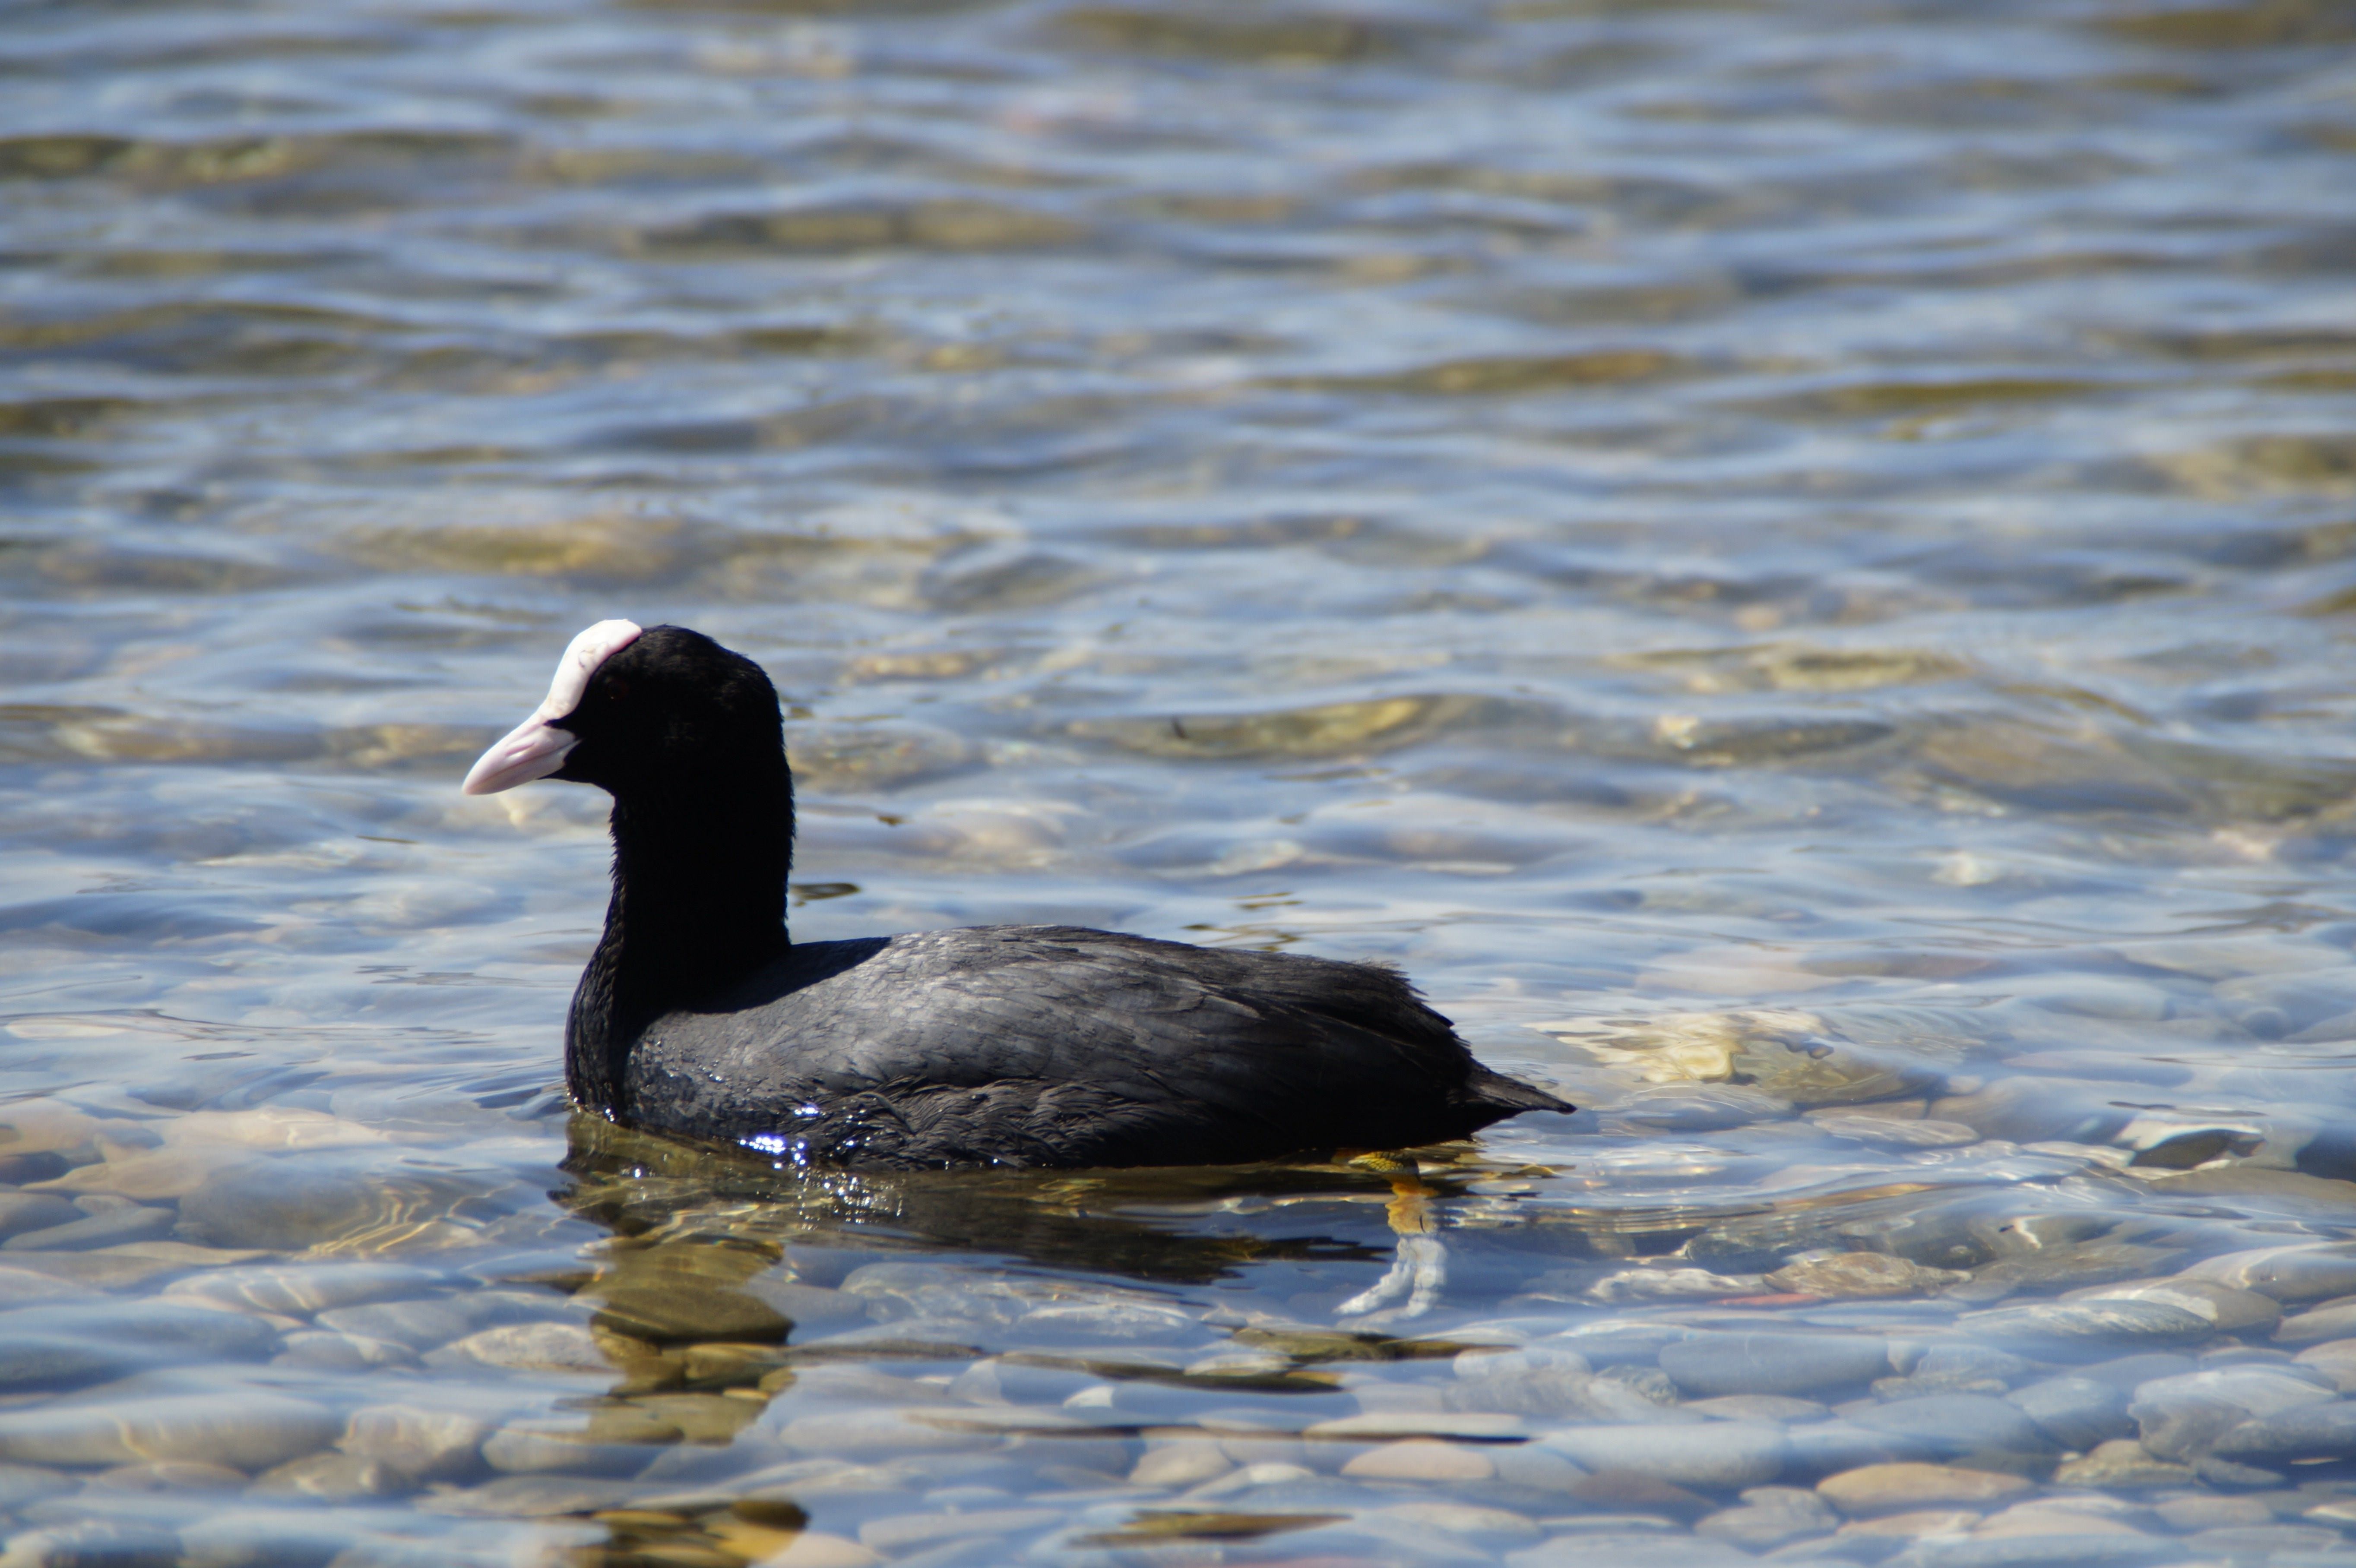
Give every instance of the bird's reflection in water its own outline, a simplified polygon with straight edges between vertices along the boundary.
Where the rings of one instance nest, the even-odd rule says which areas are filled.
[[[1429,1205],[1447,1195],[1449,1178],[1417,1179],[1413,1163],[1394,1157],[1319,1163],[1083,1171],[965,1170],[903,1172],[778,1168],[755,1155],[623,1129],[590,1115],[574,1115],[564,1168],[573,1184],[554,1195],[565,1207],[615,1232],[613,1278],[634,1272],[623,1261],[642,1251],[701,1259],[670,1267],[701,1280],[743,1282],[774,1271],[777,1281],[831,1287],[860,1265],[948,1254],[948,1262],[968,1270],[1073,1273],[1070,1291],[1086,1292],[1088,1279],[1127,1278],[1132,1289],[1213,1284],[1248,1265],[1384,1262],[1394,1254],[1393,1235],[1429,1231]]]
[[[591,1469],[619,1445],[663,1445],[599,1511],[614,1534],[608,1563],[712,1550],[741,1560],[787,1534],[875,1531],[875,1520],[961,1488],[1037,1502],[1124,1488],[1151,1432],[1183,1431],[1218,1413],[1261,1410],[1271,1454],[1304,1424],[1352,1409],[1338,1387],[1343,1364],[1454,1353],[1454,1344],[1399,1338],[1334,1318],[1337,1304],[1423,1232],[1448,1179],[1428,1187],[1395,1160],[1124,1171],[875,1173],[774,1168],[751,1156],[629,1131],[584,1115],[574,1119],[561,1203],[611,1233],[575,1275],[552,1280],[594,1308],[593,1332],[617,1375],[567,1431]],[[1205,1517],[1223,1541],[1293,1527]],[[1261,1439],[1231,1432],[1217,1440],[1248,1447]]]

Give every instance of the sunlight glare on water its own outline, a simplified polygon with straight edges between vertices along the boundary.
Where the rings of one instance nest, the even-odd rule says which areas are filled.
[[[2356,1564],[2356,933],[2348,665],[2356,583],[2356,13],[2336,0],[1617,4],[1611,0],[1055,0],[155,3],[16,5],[0,24],[0,1564],[777,1566],[1420,1564]],[[567,638],[605,616],[694,625],[761,659],[783,690],[803,806],[796,936],[1040,920],[1400,964],[1489,1060],[1587,1105],[1398,1160],[1159,1172],[867,1174],[779,1170],[574,1117],[562,1098],[561,1020],[605,899],[604,797],[561,784],[464,798],[466,763],[536,703]],[[1428,1232],[1448,1282],[1419,1317],[1342,1312]]]

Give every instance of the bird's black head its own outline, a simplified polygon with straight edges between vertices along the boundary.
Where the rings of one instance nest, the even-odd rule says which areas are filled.
[[[778,697],[759,666],[697,632],[666,624],[642,630],[628,622],[609,621],[593,626],[576,637],[561,662],[547,699],[530,718],[486,752],[465,781],[466,793],[489,795],[541,777],[595,784],[621,800],[763,789],[784,766]]]

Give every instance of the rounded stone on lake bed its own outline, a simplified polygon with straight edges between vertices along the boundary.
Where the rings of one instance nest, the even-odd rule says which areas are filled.
[[[2262,1464],[2356,1457],[2356,1402],[2336,1401],[2278,1411],[2246,1421],[2218,1435],[2209,1450],[2225,1459]]]
[[[461,1479],[481,1469],[481,1444],[492,1430],[487,1424],[466,1413],[403,1404],[380,1404],[352,1411],[337,1447],[358,1457],[380,1462],[419,1481]]]
[[[429,1271],[402,1265],[359,1263],[318,1264],[269,1264],[217,1269],[173,1282],[163,1291],[161,1299],[184,1301],[230,1310],[300,1316],[384,1300],[416,1296],[434,1287],[442,1277]]]
[[[2155,1179],[2148,1183],[2154,1191],[2167,1194],[2252,1200],[2259,1203],[2340,1218],[2356,1203],[2356,1182],[2308,1175],[2298,1171],[2242,1163],[2209,1167]]]
[[[1835,1298],[1869,1298],[1922,1295],[1959,1284],[1970,1277],[1963,1272],[1924,1266],[1890,1254],[1859,1252],[1796,1261],[1767,1275],[1765,1283],[1774,1290]]]
[[[1781,1423],[1810,1422],[1828,1419],[1829,1408],[1819,1402],[1785,1395],[1762,1394],[1736,1394],[1688,1401],[1676,1408],[1689,1414],[1699,1414],[1711,1419]]]
[[[287,1253],[371,1234],[391,1235],[416,1232],[430,1211],[445,1208],[450,1200],[401,1177],[378,1155],[330,1163],[314,1157],[247,1159],[217,1170],[180,1200],[178,1217],[186,1232],[219,1247],[251,1247]]]
[[[2259,1248],[2210,1257],[2183,1270],[2186,1277],[2208,1279],[2258,1293],[2283,1303],[2305,1303],[2356,1294],[2356,1250],[2339,1243],[2323,1245]]]
[[[519,1292],[476,1290],[454,1295],[381,1301],[319,1312],[314,1320],[318,1328],[398,1342],[421,1352],[480,1329],[504,1322],[543,1320],[557,1315],[557,1309],[545,1297]]]
[[[144,1520],[113,1520],[82,1519],[12,1534],[7,1540],[5,1557],[11,1563],[37,1564],[44,1568],[103,1564],[107,1568],[168,1568],[189,1560],[180,1533],[159,1523]]]
[[[1200,1378],[1236,1377],[1256,1377],[1290,1371],[1293,1365],[1293,1358],[1278,1350],[1244,1348],[1227,1348],[1192,1360],[1183,1369],[1188,1375]]]
[[[1631,1518],[1655,1518],[1689,1523],[1713,1510],[1710,1499],[1682,1487],[1630,1470],[1606,1468],[1584,1477],[1564,1493],[1572,1503]]]
[[[573,1323],[540,1322],[486,1328],[456,1340],[427,1358],[429,1365],[472,1363],[511,1370],[610,1374],[615,1369],[588,1328]]]
[[[46,1192],[0,1191],[0,1237],[11,1237],[23,1232],[48,1230],[70,1224],[84,1217],[83,1211],[63,1197]]]
[[[2024,1412],[2048,1437],[2065,1449],[2083,1452],[2108,1439],[2128,1435],[2136,1424],[2126,1415],[2127,1398],[2116,1386],[2092,1379],[2063,1376],[2029,1384],[2003,1396]]]
[[[821,1532],[803,1531],[785,1549],[761,1559],[758,1568],[871,1568],[884,1561],[874,1551],[845,1537]]]
[[[1273,1487],[1289,1487],[1298,1483],[1317,1483],[1317,1473],[1301,1465],[1280,1461],[1263,1460],[1240,1466],[1229,1473],[1190,1489],[1180,1500],[1188,1502],[1227,1497],[1235,1493]]]
[[[2297,1407],[2331,1403],[2335,1391],[2315,1372],[2291,1364],[2262,1363],[2217,1366],[2147,1380],[2136,1386],[2133,1398],[2140,1404],[2200,1400],[2236,1408],[2248,1416],[2265,1416]]]
[[[2180,1308],[2205,1319],[2219,1332],[2237,1333],[2248,1330],[2270,1331],[2283,1319],[2280,1306],[2268,1296],[2215,1281],[2181,1277],[2094,1286],[2066,1293],[2062,1300],[2072,1302],[2143,1301]]]
[[[252,1252],[217,1253],[168,1240],[155,1239],[80,1250],[39,1251],[7,1255],[27,1268],[93,1289],[111,1292],[128,1292],[154,1278],[185,1272],[187,1268],[208,1266],[209,1262],[246,1261],[258,1254]],[[203,1255],[194,1260],[186,1254],[193,1253]]]
[[[1875,1380],[1871,1386],[1872,1394],[1884,1402],[1944,1393],[1974,1393],[2003,1395],[2008,1387],[2001,1380],[1959,1373],[1920,1374]]]
[[[2343,1393],[2356,1391],[2356,1338],[2328,1341],[2307,1348],[2294,1357],[2294,1364],[2308,1368],[2329,1379]]]
[[[1892,1360],[1905,1365],[1908,1373],[1920,1376],[1957,1376],[1992,1380],[2008,1383],[2032,1380],[2040,1364],[1992,1347],[1964,1339],[1944,1339],[1931,1341],[1901,1341],[1893,1346]],[[2180,1358],[2186,1367],[2190,1364],[2189,1358]]]
[[[249,1479],[244,1472],[223,1466],[195,1460],[152,1461],[116,1467],[90,1477],[91,1488],[134,1493],[161,1493],[244,1488]]]
[[[2191,1467],[2169,1463],[2150,1454],[2137,1440],[2122,1438],[2107,1441],[2082,1457],[2063,1461],[2052,1476],[2052,1485],[2114,1490],[2192,1487],[2197,1477]]]
[[[413,1349],[402,1343],[362,1335],[316,1329],[290,1332],[273,1362],[285,1365],[344,1371],[412,1365],[420,1360]]]
[[[2356,1336],[2356,1299],[2330,1303],[2308,1311],[2284,1317],[2271,1337],[2279,1345],[2305,1346]]]
[[[1377,1442],[1419,1437],[1432,1437],[1495,1442],[1517,1441],[1529,1435],[1530,1426],[1517,1416],[1494,1413],[1431,1411],[1428,1412],[1372,1412],[1318,1422],[1302,1430],[1301,1435],[1310,1439]]]
[[[1676,1403],[1675,1389],[1658,1370],[1620,1367],[1600,1376],[1562,1369],[1540,1368],[1466,1378],[1440,1392],[1445,1409],[1471,1413],[1507,1413],[1576,1421],[1650,1421],[1663,1418],[1664,1406]]]
[[[78,1212],[71,1221],[38,1230],[19,1231],[0,1243],[5,1251],[81,1251],[169,1235],[177,1221],[177,1211],[169,1208],[127,1205],[122,1208],[87,1215]]]
[[[2215,1331],[2211,1321],[2187,1307],[2147,1300],[2043,1301],[1963,1314],[1956,1321],[1957,1328],[1990,1339],[2053,1348],[2115,1343],[2120,1345],[2182,1343],[2206,1338]]]
[[[1924,1509],[1858,1520],[1840,1526],[1837,1535],[1845,1541],[1863,1537],[1919,1538],[1926,1536],[1953,1536],[1965,1534],[1979,1522],[1979,1513],[1961,1509]]]
[[[1925,1463],[1901,1462],[1867,1466],[1828,1477],[1817,1484],[1816,1494],[1852,1518],[1914,1510],[1944,1505],[1984,1506],[2004,1499],[2025,1496],[2036,1490],[2032,1482],[2013,1474]]]
[[[2282,1489],[2290,1483],[2283,1472],[2243,1464],[2211,1454],[2194,1460],[2193,1468],[2198,1480],[2221,1489],[2238,1492],[2260,1492]]]
[[[1263,1463],[1308,1464],[1312,1457],[1309,1445],[1298,1439],[1276,1434],[1262,1436],[1228,1435],[1218,1439],[1221,1451],[1235,1464],[1245,1467]],[[1333,1456],[1333,1450],[1321,1450],[1316,1456],[1320,1464],[1332,1464]]]
[[[1864,1384],[1893,1371],[1887,1343],[1879,1339],[1848,1335],[1810,1335],[1762,1332],[1703,1334],[1664,1346],[1659,1352],[1659,1367],[1688,1395],[1789,1394]]]
[[[1783,1428],[1766,1424],[1726,1422],[1643,1426],[1590,1426],[1564,1428],[1546,1435],[1540,1445],[1593,1470],[1627,1471],[1680,1487],[1707,1491],[1730,1491],[1772,1480],[1783,1469],[1787,1453]]]
[[[1837,1414],[1831,1419],[1803,1424],[1787,1429],[1789,1475],[1795,1480],[1816,1477],[1879,1464],[1927,1460],[1938,1457],[1927,1445],[1868,1428]]]
[[[602,1402],[587,1408],[587,1424],[581,1431],[582,1440],[593,1444],[635,1445],[667,1445],[677,1441],[685,1435],[680,1425],[666,1413],[649,1408],[644,1402]]]
[[[1987,1394],[1925,1394],[1850,1411],[1848,1419],[1869,1430],[1885,1433],[1955,1456],[1970,1454],[2028,1456],[2049,1455],[2056,1446],[2018,1405]]]
[[[647,1419],[673,1427],[687,1442],[702,1444],[725,1444],[762,1413],[762,1403],[756,1399],[702,1392],[672,1392],[638,1395],[628,1408]],[[590,1430],[594,1436],[607,1435],[594,1415]]]
[[[1477,1447],[1428,1439],[1411,1439],[1396,1442],[1355,1456],[1342,1467],[1342,1475],[1360,1479],[1459,1482],[1487,1480],[1497,1474],[1494,1461]]]
[[[2326,1562],[2345,1561],[2344,1554],[2335,1549],[2345,1546],[2345,1538],[2335,1529],[2321,1526],[2276,1523],[2261,1525],[2228,1526],[2200,1531],[2180,1543],[2186,1548],[2211,1558],[2243,1562],[2266,1562],[2280,1564],[2310,1561],[2306,1554],[2331,1553]]]
[[[1722,1296],[1755,1294],[1764,1288],[1763,1275],[1727,1275],[1702,1268],[1646,1266],[1621,1270],[1594,1282],[1586,1293],[1600,1302],[1632,1303],[1707,1299]]]
[[[1539,1415],[1600,1414],[1590,1408],[1596,1397],[1596,1383],[1586,1358],[1568,1348],[1549,1346],[1502,1351],[1489,1350],[1462,1352],[1454,1360],[1457,1385],[1440,1391],[1450,1409]],[[1605,1397],[1627,1392],[1624,1388],[1602,1391]],[[1361,1392],[1362,1399],[1374,1391],[1370,1388]]]
[[[584,1291],[582,1297],[598,1305],[597,1326],[655,1343],[705,1340],[769,1343],[785,1339],[793,1324],[760,1299],[743,1291],[682,1285],[637,1285]]]
[[[803,1531],[789,1546],[763,1558],[758,1568],[872,1568],[884,1559],[845,1535],[829,1535],[821,1531]]]
[[[1682,1534],[1661,1535],[1641,1531],[1641,1521],[1632,1520],[1618,1524],[1613,1531],[1578,1531],[1556,1536],[1538,1545],[1509,1553],[1502,1559],[1506,1568],[1565,1568],[1565,1564],[1609,1564],[1611,1568],[1747,1568],[1758,1559],[1726,1542]]]
[[[2150,1381],[2199,1371],[2201,1364],[2189,1355],[2161,1351],[2147,1351],[2078,1366],[2071,1375],[2082,1376],[2130,1391]]]
[[[1205,1439],[1186,1439],[1151,1445],[1132,1468],[1128,1478],[1136,1485],[1167,1488],[1190,1487],[1228,1472],[1234,1466],[1217,1442]]]
[[[231,1394],[164,1396],[87,1405],[55,1405],[0,1412],[0,1458],[73,1466],[110,1466],[145,1460],[191,1460],[224,1464],[246,1471],[260,1470],[326,1447],[339,1433],[343,1423],[320,1405],[258,1390],[241,1388]]]
[[[1803,1539],[1828,1533],[1838,1521],[1819,1501],[1813,1509],[1779,1502],[1750,1503],[1707,1516],[1695,1524],[1696,1533],[1707,1538],[1721,1540],[1753,1552],[1763,1552]],[[1775,1488],[1752,1488],[1753,1493]]]
[[[2244,1464],[2211,1454],[2195,1460],[2193,1468],[2198,1480],[2221,1489],[2236,1492],[2264,1492],[2278,1490],[2289,1485],[2289,1479],[2283,1472]]]
[[[2103,1085],[2075,1080],[2023,1077],[2002,1080],[1972,1092],[1933,1100],[1926,1118],[1971,1126],[1984,1137],[2022,1144],[2050,1142],[2102,1143],[2130,1119],[2127,1114],[2111,1107],[2115,1095]]]
[[[510,1424],[493,1433],[481,1443],[481,1458],[494,1469],[517,1474],[549,1472],[609,1477],[636,1475],[652,1457],[648,1447],[637,1442],[596,1442],[581,1426]],[[676,1428],[669,1434],[675,1440]]]
[[[14,1395],[61,1390],[100,1382],[132,1370],[138,1363],[123,1354],[62,1335],[0,1338],[0,1393]]]
[[[2258,1499],[2194,1495],[2155,1502],[2152,1510],[2169,1527],[2185,1532],[2221,1527],[2271,1523],[2276,1517],[2273,1509]],[[2356,1522],[2356,1512],[2351,1512],[2348,1522]],[[2346,1508],[2346,1504],[2327,1505],[2327,1508]],[[2325,1509],[2309,1509],[2310,1516]]]
[[[1531,1445],[1500,1445],[1486,1446],[1481,1451],[1494,1467],[1495,1479],[1504,1484],[1543,1492],[1569,1493],[1588,1477],[1589,1471],[1558,1453]]]
[[[307,1456],[268,1469],[254,1479],[253,1489],[258,1494],[316,1499],[324,1501],[339,1502],[396,1495],[412,1490],[412,1479],[380,1462],[344,1453],[329,1451]]]
[[[1376,1511],[1378,1517],[1398,1520],[1459,1536],[1469,1537],[1496,1544],[1534,1538],[1542,1533],[1540,1526],[1525,1515],[1499,1508],[1444,1500],[1420,1500],[1387,1506]]]
[[[781,1355],[776,1347],[760,1344],[717,1341],[687,1345],[680,1353],[680,1361],[688,1381],[694,1383],[750,1386],[781,1365]]]
[[[2191,1464],[2211,1454],[2216,1443],[2228,1432],[2252,1419],[2249,1412],[2232,1404],[2191,1396],[2166,1400],[2139,1401],[2127,1411],[2136,1423],[2138,1438],[2145,1449],[2163,1460]]]
[[[95,1296],[91,1287],[80,1282],[28,1267],[0,1264],[0,1310]],[[21,1265],[26,1260],[19,1258],[13,1262]]]
[[[2116,1509],[2082,1506],[2090,1499],[2062,1498],[2030,1499],[1983,1520],[1973,1532],[1981,1539],[2005,1539],[2027,1536],[2079,1535],[2145,1537],[2146,1532],[2115,1515]]]
[[[1054,1304],[1035,1308],[1023,1317],[1014,1327],[1026,1332],[1044,1332],[1096,1341],[1121,1341],[1163,1339],[1199,1334],[1202,1327],[1194,1316],[1173,1308],[1125,1302],[1076,1302]]]

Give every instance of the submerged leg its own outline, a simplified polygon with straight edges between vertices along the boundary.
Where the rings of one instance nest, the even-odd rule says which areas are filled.
[[[1436,1234],[1437,1217],[1430,1200],[1438,1195],[1410,1170],[1391,1175],[1393,1197],[1387,1206],[1387,1216],[1397,1239],[1394,1263],[1385,1276],[1373,1286],[1342,1303],[1336,1309],[1339,1316],[1365,1316],[1404,1296],[1405,1303],[1367,1318],[1370,1324],[1419,1317],[1434,1305],[1446,1283],[1446,1249]]]

